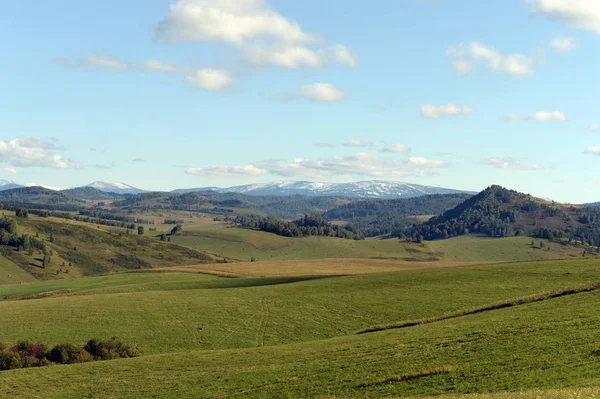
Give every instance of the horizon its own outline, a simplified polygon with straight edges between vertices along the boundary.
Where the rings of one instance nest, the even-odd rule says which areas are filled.
[[[0,180],[64,188],[85,186],[95,181],[121,182],[150,191],[168,191],[181,188],[222,187],[289,181],[341,183],[379,180],[478,192],[493,184],[565,203],[600,202],[600,118],[597,114],[597,85],[592,84],[600,69],[600,6],[584,0],[562,3],[552,0],[466,1],[459,6],[436,0],[380,1],[367,7],[359,1],[295,2],[280,0],[163,0],[155,2],[109,0],[101,3],[73,3],[61,8],[50,2],[31,7],[19,2],[0,4],[6,22],[0,30],[9,40],[7,52],[20,55],[1,66],[6,96],[0,98]],[[221,18],[206,12],[217,9]]]

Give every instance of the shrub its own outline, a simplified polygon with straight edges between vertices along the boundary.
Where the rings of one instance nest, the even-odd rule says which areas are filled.
[[[50,352],[48,356],[48,360],[54,363],[63,364],[67,364],[71,363],[75,356],[79,354],[80,351],[81,350],[74,345],[70,344],[59,344],[54,347]]]
[[[92,355],[95,360],[109,360],[119,358],[127,358],[139,356],[139,351],[134,347],[115,337],[114,337],[109,340],[103,341],[97,339],[93,339],[87,342],[84,349]]]
[[[21,368],[22,366],[21,360],[18,354],[11,351],[5,350],[0,353],[0,370],[4,371],[5,370],[9,370]]]

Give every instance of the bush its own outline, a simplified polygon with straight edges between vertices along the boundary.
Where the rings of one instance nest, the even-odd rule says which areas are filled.
[[[0,371],[21,368],[39,367],[48,366],[52,364],[66,364],[83,363],[102,360],[110,360],[114,359],[135,357],[139,355],[139,351],[134,347],[115,337],[105,341],[95,339],[89,340],[83,348],[72,344],[60,344],[55,346],[49,351],[46,345],[38,343],[33,343],[29,341],[20,341],[15,346],[11,347],[0,342]]]
[[[70,364],[75,357],[80,353],[80,348],[78,348],[72,344],[59,344],[54,347],[50,352],[47,359],[54,363],[63,364]]]
[[[22,368],[21,360],[18,354],[11,351],[5,350],[0,353],[0,370],[4,371],[5,370],[9,370]]]
[[[119,358],[129,358],[139,356],[139,351],[135,348],[114,336],[111,340],[103,341],[97,339],[93,339],[87,342],[83,349],[92,355],[95,360],[109,360]]]

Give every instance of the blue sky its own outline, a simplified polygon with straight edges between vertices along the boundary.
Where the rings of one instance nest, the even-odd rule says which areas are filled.
[[[3,38],[3,59],[0,66],[0,179],[62,187],[80,186],[95,180],[122,181],[146,189],[166,189],[288,180],[347,181],[379,179],[474,190],[497,184],[566,202],[600,201],[600,1],[596,0],[377,0],[366,3],[352,0],[141,0],[88,2],[59,0],[32,3],[0,0],[0,34]]]

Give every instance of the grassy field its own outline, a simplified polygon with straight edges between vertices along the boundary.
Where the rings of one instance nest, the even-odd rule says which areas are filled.
[[[578,260],[444,268],[306,280],[290,277],[237,279],[221,278],[194,273],[130,273],[73,280],[1,286],[0,297],[9,299],[0,302],[0,336],[4,341],[15,342],[21,339],[44,340],[55,344],[63,340],[82,342],[94,335],[105,339],[117,334],[137,345],[147,354],[204,349],[249,347],[274,345],[344,336],[373,325],[434,316],[459,309],[593,281],[598,275],[596,261]],[[14,300],[22,297],[42,299]]]
[[[592,391],[583,388],[597,383],[600,367],[598,335],[600,292],[570,296],[411,328],[363,335],[355,335],[269,347],[176,353],[97,363],[36,369],[18,370],[0,373],[0,394],[6,397],[49,398],[112,397],[147,398],[207,397],[211,398],[236,396],[249,397],[327,398],[334,397],[412,397],[446,394],[484,394],[492,392],[513,392],[500,397],[539,397],[539,392],[571,393]]]
[[[253,258],[261,261],[284,260],[367,258],[379,258],[409,261],[519,261],[575,258],[582,257],[583,249],[570,246],[544,242],[545,246],[542,250],[531,246],[532,239],[527,237],[514,237],[499,239],[494,239],[471,236],[458,237],[447,240],[428,242],[421,244],[408,243],[395,239],[371,239],[360,241],[338,239],[326,237],[289,238],[263,232],[236,228],[217,223],[191,226],[184,225],[184,234],[173,238],[173,242],[178,244],[224,257],[247,261]],[[540,241],[536,240],[538,246]]]
[[[18,218],[18,233],[31,235],[46,242],[48,249],[52,251],[52,260],[47,270],[41,267],[43,255],[39,252],[30,255],[23,251],[17,251],[8,247],[2,247],[2,254],[31,275],[39,279],[73,278],[82,276],[127,270],[146,269],[153,267],[214,262],[214,258],[206,253],[168,243],[164,243],[152,238],[139,236],[133,232],[127,234],[125,229],[110,228],[59,219],[30,216],[28,219]],[[53,233],[56,242],[50,242],[50,237]]]
[[[0,256],[0,286],[4,284],[14,284],[35,281],[35,279],[30,274],[26,272],[20,267],[11,261],[1,255]]]

